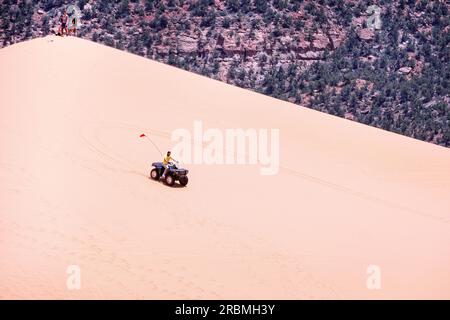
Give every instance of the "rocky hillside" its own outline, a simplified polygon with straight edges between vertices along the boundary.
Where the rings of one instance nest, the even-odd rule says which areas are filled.
[[[322,111],[440,145],[450,147],[450,3],[446,1],[410,0],[395,1],[343,0],[205,0],[87,1],[76,1],[83,14],[78,36],[106,44],[213,78]],[[1,1],[0,34],[0,45],[4,46],[27,39],[48,34],[57,26],[58,14],[69,2],[53,0],[41,1]]]

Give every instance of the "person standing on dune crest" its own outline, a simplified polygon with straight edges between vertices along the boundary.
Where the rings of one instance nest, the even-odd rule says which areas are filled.
[[[72,35],[71,34],[75,36],[77,35],[77,18],[75,17],[71,20],[70,27],[68,29],[68,35]]]
[[[67,29],[68,16],[65,8],[63,11],[63,13],[60,18],[60,24],[61,22],[59,34],[62,36],[64,35],[64,31],[67,36],[68,34],[68,27]]]

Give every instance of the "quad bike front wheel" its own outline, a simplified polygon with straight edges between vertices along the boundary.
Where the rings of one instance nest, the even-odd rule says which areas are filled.
[[[188,177],[186,176],[180,176],[179,181],[180,185],[185,186],[188,184]]]
[[[175,180],[173,176],[171,175],[167,175],[165,179],[165,183],[169,186],[173,186],[175,182]]]
[[[151,169],[150,176],[153,180],[159,180],[160,176],[158,171],[157,169],[153,169],[152,171]]]

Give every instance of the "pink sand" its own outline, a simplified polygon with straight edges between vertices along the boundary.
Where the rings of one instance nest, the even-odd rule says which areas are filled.
[[[324,114],[234,87],[98,44],[76,38],[45,37],[0,49],[0,299],[76,299],[80,298],[157,299],[345,299],[450,298],[450,150]],[[148,179],[151,161],[161,161],[158,152],[137,135],[148,131],[163,150],[171,148],[170,133],[177,128],[192,128],[193,120],[202,120],[205,126],[219,128],[280,128],[281,168],[277,176],[260,176],[258,166],[188,166],[191,180],[187,188],[170,188]],[[81,290],[68,290],[66,268],[73,263],[81,267]],[[369,290],[366,286],[368,265],[381,266],[381,290]]]

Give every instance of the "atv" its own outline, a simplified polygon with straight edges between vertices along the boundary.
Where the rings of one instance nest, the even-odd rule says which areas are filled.
[[[180,185],[185,186],[188,184],[188,180],[187,173],[188,175],[188,170],[182,168],[178,168],[178,164],[172,163],[167,164],[169,169],[165,177],[164,182],[169,186],[173,186],[178,179]],[[151,165],[155,168],[151,170],[150,175],[151,179],[159,181],[163,174],[165,169],[162,162],[155,162]]]

